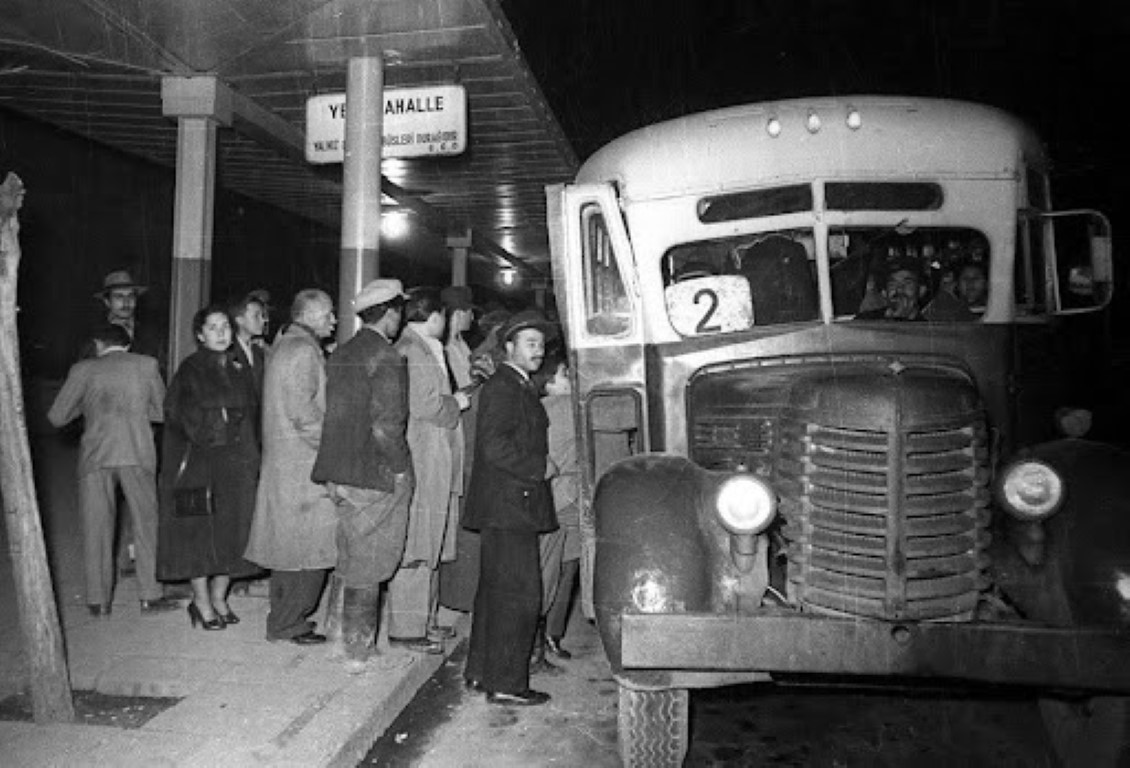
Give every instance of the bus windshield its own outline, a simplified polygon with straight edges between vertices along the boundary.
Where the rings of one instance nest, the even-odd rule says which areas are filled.
[[[827,250],[831,277],[833,314],[836,320],[865,319],[917,319],[933,321],[978,321],[988,299],[989,249],[985,235],[973,229],[950,227],[910,228],[902,225],[891,227],[833,227],[828,230]],[[815,233],[808,227],[681,244],[668,250],[661,261],[668,314],[675,329],[683,336],[733,332],[759,327],[820,320]]]

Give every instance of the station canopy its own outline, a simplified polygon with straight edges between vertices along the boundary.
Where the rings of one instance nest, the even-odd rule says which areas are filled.
[[[344,92],[350,58],[382,56],[385,89],[460,84],[467,95],[467,146],[461,156],[384,160],[384,205],[410,208],[429,232],[406,256],[434,260],[433,269],[449,258],[443,246],[446,233],[472,232],[472,270],[492,269],[511,261],[548,274],[544,185],[572,178],[577,160],[528,67],[498,0],[6,0],[0,19],[0,106],[165,167],[175,168],[177,123],[162,113],[162,78],[210,75],[232,92],[240,104],[231,127],[218,131],[216,180],[223,188],[341,230],[342,165],[309,165],[303,152],[308,97]]]

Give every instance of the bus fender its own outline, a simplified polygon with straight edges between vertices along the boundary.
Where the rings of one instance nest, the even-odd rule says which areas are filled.
[[[606,653],[615,672],[621,672],[620,629],[622,612],[657,613],[708,610],[711,604],[710,551],[699,526],[702,470],[683,457],[664,454],[641,454],[620,461],[603,475],[594,493],[593,506],[596,538],[594,596],[598,626]]]

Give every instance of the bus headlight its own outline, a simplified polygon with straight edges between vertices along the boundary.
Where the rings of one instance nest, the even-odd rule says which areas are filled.
[[[775,517],[776,511],[776,497],[769,485],[753,475],[739,474],[725,480],[719,488],[715,501],[717,513],[723,526],[733,534],[744,535],[755,534],[765,530]]]
[[[1023,521],[1032,521],[1044,519],[1055,513],[1063,503],[1065,487],[1062,477],[1049,465],[1042,461],[1031,459],[1024,459],[1012,463],[1004,469],[998,484],[998,498],[1008,512]]]

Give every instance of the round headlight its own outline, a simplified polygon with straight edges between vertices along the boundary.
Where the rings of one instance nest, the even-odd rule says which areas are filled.
[[[763,481],[752,475],[736,475],[723,482],[718,491],[716,499],[716,508],[723,526],[733,534],[753,534],[764,530],[774,518],[776,511],[776,498],[771,488]]]
[[[1028,459],[1013,463],[1004,470],[999,485],[999,498],[1010,513],[1022,520],[1036,520],[1048,517],[1057,511],[1064,498],[1064,482],[1058,473],[1049,465],[1041,461]]]

